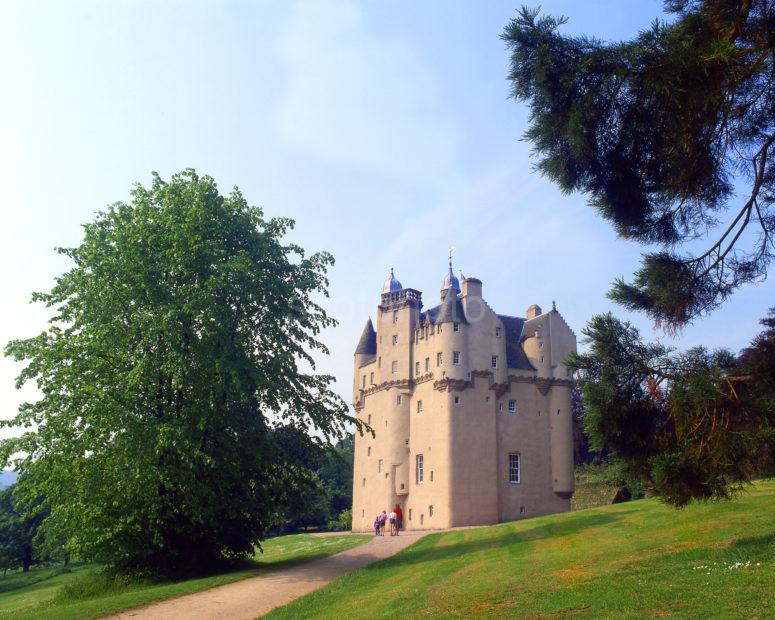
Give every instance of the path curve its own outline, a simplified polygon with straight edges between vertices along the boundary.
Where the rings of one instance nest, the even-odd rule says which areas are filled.
[[[366,543],[334,555],[309,561],[301,564],[203,591],[128,610],[108,618],[114,620],[179,620],[183,618],[190,620],[251,620],[324,586],[340,576],[396,554],[430,532],[424,531],[406,531],[395,537],[387,536],[374,538]]]

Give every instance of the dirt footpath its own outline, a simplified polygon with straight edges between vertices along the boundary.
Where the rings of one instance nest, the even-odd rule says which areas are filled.
[[[326,585],[340,576],[395,554],[410,545],[429,532],[403,532],[397,537],[375,537],[367,543],[340,553],[244,580],[123,612],[110,618],[115,619],[156,620],[213,620],[251,620]]]

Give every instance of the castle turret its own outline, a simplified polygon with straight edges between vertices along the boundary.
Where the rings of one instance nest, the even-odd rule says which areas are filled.
[[[367,387],[366,383],[363,379],[364,376],[358,370],[363,367],[373,360],[377,352],[377,336],[372,323],[371,318],[369,318],[365,325],[355,350],[354,357],[354,365],[355,369],[353,391],[353,402],[358,401],[359,391]]]

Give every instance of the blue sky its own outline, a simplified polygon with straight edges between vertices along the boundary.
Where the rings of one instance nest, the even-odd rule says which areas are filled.
[[[292,216],[298,223],[291,239],[309,250],[330,250],[336,258],[327,308],[341,323],[324,334],[332,356],[320,359],[318,369],[336,375],[340,394],[349,399],[352,352],[366,317],[374,314],[382,283],[392,265],[403,284],[423,291],[426,305],[435,305],[450,243],[457,247],[456,268],[484,280],[484,297],[499,313],[520,314],[533,302],[548,308],[553,300],[578,335],[590,315],[613,308],[604,296],[614,277],[631,275],[644,248],[620,241],[578,195],[565,196],[533,171],[529,145],[519,140],[528,120],[525,107],[507,98],[507,53],[498,36],[520,2],[356,2],[352,1],[274,2],[8,2],[0,5],[0,185],[2,189],[0,341],[33,335],[45,327],[46,310],[28,303],[31,291],[48,289],[68,264],[52,248],[78,244],[83,223],[110,202],[127,199],[133,182],[148,183],[153,169],[165,176],[189,166],[215,177],[224,193],[235,185],[268,215]],[[590,34],[609,40],[629,38],[661,14],[662,3],[654,0],[542,1],[544,12],[569,16],[565,32]],[[686,329],[674,344],[743,347],[758,330],[757,321],[775,301],[773,280],[743,289],[711,316]],[[15,363],[0,360],[0,417],[10,417],[24,394],[14,391]],[[642,316],[628,316],[651,336],[665,338]]]

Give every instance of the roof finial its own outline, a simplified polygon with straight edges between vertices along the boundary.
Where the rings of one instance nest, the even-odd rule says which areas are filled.
[[[455,250],[455,246],[450,245],[448,249],[449,255],[449,265],[450,273],[452,273],[452,257]]]
[[[552,310],[555,311],[556,311],[556,304],[554,300],[552,302]]]

